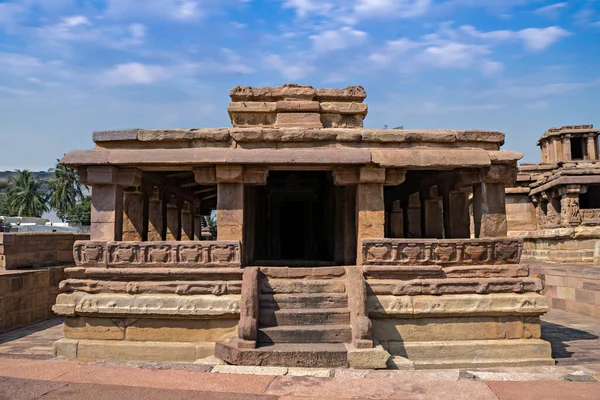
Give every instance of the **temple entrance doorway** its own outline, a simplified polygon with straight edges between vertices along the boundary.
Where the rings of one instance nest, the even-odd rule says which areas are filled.
[[[246,187],[246,236],[245,240],[248,265],[305,266],[335,265],[336,215],[335,189],[330,171],[270,171],[266,186]]]

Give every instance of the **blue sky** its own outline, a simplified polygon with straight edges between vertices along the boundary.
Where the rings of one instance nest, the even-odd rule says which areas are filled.
[[[507,138],[505,148],[525,152],[524,162],[539,162],[539,151],[534,142],[547,128],[558,125],[600,123],[600,1],[489,0],[0,0],[0,169],[47,169],[68,150],[92,148],[91,131],[122,128],[208,127],[231,126],[226,112],[229,89],[236,85],[274,85],[297,82],[323,88],[360,84],[366,88],[370,110],[364,126],[375,128],[400,125],[410,128],[476,128],[505,131]]]

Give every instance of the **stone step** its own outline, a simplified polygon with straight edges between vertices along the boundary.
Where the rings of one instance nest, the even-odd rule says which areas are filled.
[[[260,281],[260,289],[262,293],[345,293],[345,281],[341,279],[315,280],[274,279],[265,279]]]
[[[292,325],[325,325],[350,324],[350,311],[346,308],[337,308],[333,309],[323,308],[321,309],[286,309],[282,310],[266,309],[261,309],[259,315],[259,322],[260,326],[266,327]]]
[[[264,278],[271,279],[307,279],[311,280],[328,279],[334,279],[343,277],[345,275],[345,271],[344,267],[337,267],[323,267],[309,268],[291,267],[293,268],[285,267],[261,267],[260,270]]]
[[[230,364],[237,365],[272,366],[313,368],[325,368],[348,367],[348,361],[347,350],[344,344],[336,343],[316,343],[300,344],[296,343],[290,344],[285,343],[263,346],[253,349],[239,348],[232,344],[228,343],[217,343],[215,347],[215,355]]]
[[[305,294],[261,294],[260,301],[260,305],[261,309],[293,309],[336,308],[348,308],[348,300],[346,294],[303,293]]]
[[[264,344],[275,343],[343,343],[350,342],[352,337],[351,326],[345,325],[298,325],[267,327],[261,327],[258,331],[258,343]]]

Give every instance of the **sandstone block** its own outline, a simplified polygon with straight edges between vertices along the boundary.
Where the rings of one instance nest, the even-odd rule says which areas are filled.
[[[311,113],[320,111],[320,107],[319,102],[315,101],[278,101],[275,103],[270,103],[275,105],[277,112],[304,112]]]
[[[125,339],[125,320],[121,321],[107,318],[98,318],[78,317],[76,318],[66,318],[64,325],[64,337],[68,339],[81,339],[104,340],[121,340]]]
[[[79,341],[77,340],[67,339],[63,338],[55,342],[53,346],[53,353],[54,357],[63,358],[77,358],[78,352],[78,345]]]
[[[181,320],[159,319],[140,319],[126,328],[126,339],[133,341],[165,341],[188,342],[217,342],[224,341],[237,334],[237,320],[231,319],[219,319]]]
[[[310,113],[297,112],[293,113],[278,113],[275,123],[275,127],[296,127],[317,128],[321,128],[323,127],[319,113]]]
[[[350,368],[359,369],[386,369],[388,360],[390,358],[390,354],[380,345],[373,348],[356,348],[350,344],[345,344],[348,352],[348,361]]]
[[[192,343],[164,342],[145,342],[123,341],[114,341],[80,340],[77,349],[77,358],[83,359],[112,360],[158,361],[185,362],[192,362],[196,360],[196,345]]]

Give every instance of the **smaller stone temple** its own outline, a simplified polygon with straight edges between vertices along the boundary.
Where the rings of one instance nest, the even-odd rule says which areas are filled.
[[[528,266],[521,264],[522,239],[508,237],[504,187],[515,183],[520,153],[503,150],[504,133],[479,130],[398,130],[364,129],[366,91],[360,86],[321,90],[310,86],[286,85],[263,88],[239,86],[232,89],[229,115],[234,127],[108,131],[94,133],[95,149],[67,153],[61,162],[78,170],[83,181],[92,187],[92,217],[91,240],[74,243],[75,267],[68,267],[54,311],[66,317],[64,338],[55,343],[56,356],[92,359],[192,361],[214,355],[231,364],[299,367],[422,368],[504,366],[552,364],[550,344],[540,338],[540,316],[548,310],[541,279],[529,276]],[[202,240],[201,217],[216,212],[217,240]],[[473,198],[473,223],[469,217],[469,198]]]
[[[600,131],[591,125],[578,125],[551,128],[543,134],[537,143],[541,149],[542,162],[537,164],[524,164],[520,165],[516,183],[506,189],[507,218],[509,236],[524,237],[524,258],[543,261],[586,263],[599,263],[597,241],[600,237],[600,163],[598,155],[598,138]]]

